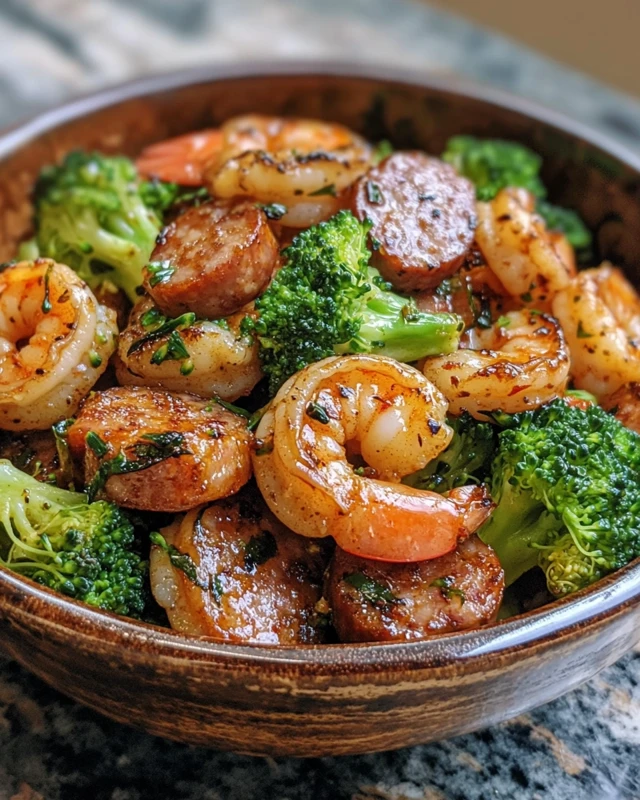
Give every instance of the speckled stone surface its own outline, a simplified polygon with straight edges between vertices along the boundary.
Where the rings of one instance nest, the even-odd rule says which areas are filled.
[[[177,745],[114,724],[66,699],[0,655],[0,800],[85,800],[249,800],[254,797],[293,800],[636,800],[640,797],[640,649],[576,691],[532,713],[486,731],[437,744],[370,756],[304,760],[260,760]],[[463,74],[536,99],[610,133],[632,146],[640,149],[640,104],[501,38],[449,16],[405,0],[63,0],[0,0],[0,34],[4,56],[0,62],[0,125],[5,125],[76,94],[135,76],[204,62],[252,59],[328,57],[426,68]]]

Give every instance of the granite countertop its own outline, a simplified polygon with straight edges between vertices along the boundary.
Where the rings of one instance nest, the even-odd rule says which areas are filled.
[[[639,648],[581,688],[548,705],[496,727],[442,743],[370,756],[298,760],[249,758],[170,743],[110,722],[57,693],[14,663],[0,656],[0,800],[85,800],[143,800],[169,797],[181,800],[247,800],[258,797],[285,800],[567,800],[638,800],[640,796],[640,652]],[[5,125],[81,92],[136,76],[204,62],[281,57],[346,59],[457,72],[516,92],[560,109],[640,149],[640,103],[484,30],[408,0],[97,0],[0,0],[0,31],[5,55],[0,65],[0,125]]]

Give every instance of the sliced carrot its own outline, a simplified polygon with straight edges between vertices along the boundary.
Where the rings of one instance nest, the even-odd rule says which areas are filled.
[[[154,178],[187,186],[201,186],[203,182],[203,168],[222,148],[223,134],[217,129],[206,129],[158,142],[145,148],[138,158],[136,164],[138,170],[141,175],[148,178]]]

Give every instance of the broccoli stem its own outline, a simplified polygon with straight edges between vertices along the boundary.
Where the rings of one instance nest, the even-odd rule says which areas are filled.
[[[463,327],[460,317],[454,314],[407,311],[407,300],[387,293],[385,297],[368,302],[363,321],[358,333],[355,350],[360,342],[367,351],[379,349],[379,354],[404,362],[412,362],[428,356],[450,353],[456,350]]]

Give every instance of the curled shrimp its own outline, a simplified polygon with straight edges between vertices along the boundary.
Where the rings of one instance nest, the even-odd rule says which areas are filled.
[[[258,447],[253,458],[254,470],[260,491],[274,514],[294,532],[311,537],[333,536],[340,548],[358,556],[387,561],[408,562],[435,558],[454,549],[458,541],[475,531],[487,517],[492,506],[483,489],[475,486],[453,490],[448,497],[399,484],[402,478],[422,468],[445,448],[453,435],[445,420],[447,404],[440,392],[415,369],[387,358],[364,355],[331,357],[307,367],[284,383],[257,427]]]
[[[611,394],[625,384],[640,381],[640,297],[619,269],[605,263],[599,267],[581,271],[564,290],[556,295],[553,302],[553,312],[563,326],[571,355],[573,381],[576,387],[591,392],[599,399]]]
[[[241,321],[250,311],[250,306],[226,319],[216,321],[198,320],[192,312],[170,319],[164,316],[149,297],[143,297],[132,309],[127,328],[122,332],[119,340],[116,372],[119,383],[125,385],[160,387],[173,391],[195,394],[205,397],[216,396],[224,400],[232,401],[250,393],[262,376],[257,346],[253,339],[242,334],[240,330]]]
[[[509,312],[488,330],[474,329],[470,341],[472,349],[462,349],[450,355],[425,359],[423,367],[424,375],[447,397],[450,412],[457,415],[465,410],[482,419],[483,413],[500,410],[510,414],[534,408],[563,393],[568,380],[570,364],[569,353],[560,324],[552,317],[525,310]]]
[[[8,267],[0,275],[0,428],[16,431],[46,429],[56,422],[72,415],[103,372],[114,349],[117,332],[114,312],[99,304],[86,284],[68,267],[47,259],[39,259],[33,262],[24,261]]]
[[[187,134],[152,144],[143,150],[136,162],[138,172],[144,177],[153,178],[186,186],[201,186],[203,182],[203,170],[206,164],[221,151],[223,137],[218,129],[208,129]]]
[[[230,119],[221,128],[223,140],[221,151],[204,170],[205,183],[216,198],[250,196],[265,204],[279,203],[288,208],[281,221],[284,225],[299,228],[307,227],[333,216],[344,204],[339,195],[356,181],[370,167],[372,150],[365,140],[344,126],[313,120],[252,115]]]
[[[545,222],[535,211],[535,200],[529,192],[520,188],[506,188],[499,192],[491,202],[477,204],[478,225],[475,233],[477,243],[488,265],[509,295],[520,298],[526,304],[542,310],[549,310],[549,304],[555,293],[567,286],[576,271],[574,254],[565,237],[547,230]]]

